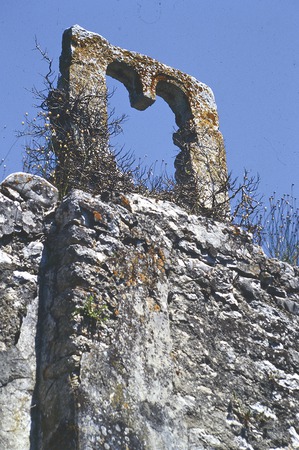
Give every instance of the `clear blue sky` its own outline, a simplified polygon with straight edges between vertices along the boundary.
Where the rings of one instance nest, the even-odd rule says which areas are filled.
[[[0,169],[0,177],[22,168],[22,141],[15,142],[15,131],[22,128],[23,115],[27,112],[33,117],[33,97],[27,90],[33,86],[42,87],[41,74],[45,74],[47,68],[34,48],[34,36],[54,60],[54,68],[58,72],[58,60],[61,49],[61,39],[63,30],[76,23],[89,30],[101,34],[113,44],[148,55],[191,75],[210,86],[214,92],[220,118],[220,127],[225,140],[229,169],[237,176],[241,176],[244,167],[261,176],[261,190],[268,196],[275,190],[280,194],[290,191],[291,182],[295,184],[294,193],[299,196],[299,0],[84,0],[52,0],[45,2],[38,0],[11,0],[2,3],[0,23],[1,43],[0,51],[2,67],[0,74],[1,103],[0,120],[0,159],[5,158],[5,174],[3,163]],[[172,133],[175,126],[173,114],[161,98],[150,108],[143,113],[130,108],[125,88],[120,83],[113,102],[118,115],[125,111],[129,118],[118,141],[142,158],[147,154],[147,160],[166,159],[170,166],[177,151],[172,142]]]

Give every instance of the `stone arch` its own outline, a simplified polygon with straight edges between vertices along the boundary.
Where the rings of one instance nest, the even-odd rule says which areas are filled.
[[[155,98],[144,95],[142,80],[138,71],[127,63],[115,60],[107,65],[106,74],[119,81],[125,86],[129,93],[130,104],[134,108],[141,111],[146,109],[154,103]],[[185,123],[192,118],[191,108],[189,102],[188,97],[181,87],[178,86],[176,82],[172,78],[165,75],[159,75],[153,78],[153,85],[155,85],[155,93],[162,98],[169,105],[175,116],[175,122],[180,128]]]
[[[141,111],[132,107],[129,101],[129,96],[128,91],[124,84],[115,78],[106,75],[106,84],[109,94],[114,93],[108,96],[108,117],[113,111],[113,118],[117,118],[123,115],[127,118],[122,124],[122,133],[109,137],[109,143],[113,149],[117,152],[124,148],[124,152],[133,152],[137,163],[142,161],[145,166],[149,167],[153,165],[157,173],[166,169],[169,176],[175,176],[176,169],[174,162],[176,157],[180,150],[173,138],[173,133],[177,131],[174,114],[166,101],[161,97],[157,95],[155,101],[152,106]]]
[[[102,100],[97,97],[92,101],[94,116],[102,117],[103,127],[108,130],[107,119],[107,104],[105,95],[107,91],[105,80],[106,74],[118,80],[125,86],[129,93],[131,107],[140,110],[144,110],[154,103],[157,95],[164,99],[173,111],[179,130],[174,135],[174,142],[181,150],[175,165],[176,169],[176,179],[186,192],[193,191],[192,203],[205,210],[218,208],[224,216],[228,213],[227,178],[227,171],[223,138],[219,130],[219,124],[217,110],[213,93],[209,87],[187,74],[181,72],[149,57],[114,46],[101,36],[83,29],[76,25],[70,29],[65,31],[63,39],[63,49],[60,61],[60,68],[62,76],[66,81],[65,88],[71,96],[80,89],[83,80],[91,96],[100,89],[103,93]],[[101,142],[101,146],[108,147],[108,131],[105,143]],[[185,195],[187,203],[190,195]]]
[[[124,61],[115,60],[107,65],[106,75],[111,77],[120,82],[128,90],[131,107],[140,111],[144,111],[156,101],[156,95],[163,99],[170,108],[174,115],[176,125],[180,128],[173,134],[172,142],[180,151],[176,156],[174,164],[175,174],[176,179],[179,181],[185,178],[185,170],[189,164],[189,155],[185,154],[184,150],[186,134],[186,129],[188,129],[188,123],[193,117],[187,94],[184,91],[184,87],[179,86],[179,81],[173,77],[163,73],[159,73],[152,77],[151,70],[141,71],[142,75],[138,72],[139,67],[136,69],[130,65],[130,61],[122,62]],[[146,75],[150,79],[149,83],[151,96],[145,95],[146,91],[146,86],[144,80]],[[188,140],[190,140],[191,133],[189,133]]]
[[[153,104],[154,100],[147,97],[143,95],[143,89],[141,79],[139,74],[133,67],[126,63],[121,61],[114,60],[114,61],[107,65],[106,74],[119,81],[125,86],[129,93],[129,97],[131,106],[138,110],[144,110],[152,104]]]
[[[175,121],[178,127],[182,127],[186,122],[192,118],[192,114],[190,104],[187,96],[182,89],[169,78],[165,77],[159,77],[156,87],[156,91],[157,95],[163,98],[169,106],[173,112],[175,116]]]

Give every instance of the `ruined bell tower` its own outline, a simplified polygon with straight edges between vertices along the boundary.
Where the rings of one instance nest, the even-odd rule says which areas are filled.
[[[131,106],[141,111],[154,104],[157,95],[165,100],[173,112],[178,129],[173,136],[174,142],[180,149],[175,161],[175,177],[179,187],[183,187],[182,191],[186,203],[193,204],[203,211],[207,211],[217,208],[224,218],[227,213],[228,206],[227,195],[227,173],[225,152],[222,135],[219,130],[218,116],[213,93],[209,87],[190,76],[163,64],[149,57],[114,46],[101,36],[75,25],[64,32],[60,66],[61,76],[60,85],[70,98],[75,98],[83,91],[88,93],[89,100],[85,108],[91,108],[96,124],[94,128],[101,129],[100,136],[101,151],[109,152],[109,139],[107,113],[107,98],[106,75],[113,77],[122,83],[128,91]],[[100,170],[100,164],[96,156],[99,137],[95,132],[92,142],[95,144],[89,150],[89,162],[95,173],[93,183],[97,182],[96,172]],[[86,146],[86,140],[90,137],[76,129],[76,124],[70,122],[68,131],[77,135],[77,155],[80,159],[80,148]]]

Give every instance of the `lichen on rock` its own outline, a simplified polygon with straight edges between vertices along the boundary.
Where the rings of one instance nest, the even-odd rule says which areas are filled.
[[[249,235],[226,224],[188,214],[174,204],[132,194],[126,195],[126,202],[118,194],[105,203],[101,198],[76,190],[51,211],[35,209],[36,221],[44,220],[43,233],[30,234],[18,229],[2,238],[1,255],[3,292],[1,350],[0,442],[3,448],[60,449],[86,448],[141,449],[252,449],[297,448],[297,403],[299,383],[297,338],[299,293],[298,268],[266,257],[259,247],[254,246]],[[31,206],[30,195],[27,200],[13,200],[23,204],[22,211]]]
[[[7,449],[29,449],[30,444],[31,412],[35,406],[32,401],[36,380],[36,339],[38,308],[38,277],[43,251],[43,244],[44,228],[47,221],[46,217],[49,212],[57,203],[57,189],[49,183],[39,177],[23,173],[17,173],[9,176],[0,184],[0,287],[1,291],[0,308],[1,312],[0,331],[0,424],[0,448]]]

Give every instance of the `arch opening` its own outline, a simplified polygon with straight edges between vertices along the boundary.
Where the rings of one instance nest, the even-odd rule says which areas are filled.
[[[168,176],[173,176],[175,171],[174,162],[179,149],[173,142],[172,136],[176,129],[174,116],[167,103],[161,97],[157,97],[155,104],[141,113],[137,110],[131,107],[128,101],[127,90],[116,80],[107,75],[106,82],[109,92],[114,92],[113,96],[109,99],[109,110],[114,109],[116,118],[124,113],[129,119],[122,124],[123,133],[113,137],[110,139],[110,143],[118,152],[122,147],[126,151],[134,153],[137,164],[139,160],[146,166],[150,166],[156,163],[156,169],[160,171],[160,165],[166,163]]]
[[[106,74],[111,77],[121,82],[125,86],[129,93],[130,103],[132,107],[141,111],[144,110],[153,104],[154,100],[148,97],[144,96],[143,92],[142,85],[139,74],[132,67],[127,64],[123,62],[118,61],[114,61],[107,66]]]
[[[130,104],[134,108],[140,110],[145,110],[155,102],[155,98],[144,95],[142,85],[142,81],[137,71],[129,65],[120,61],[114,61],[107,66],[106,74],[111,77],[121,82],[125,86],[129,93]],[[190,105],[187,96],[179,86],[172,82],[169,78],[165,77],[165,79],[157,81],[156,90],[156,94],[164,99],[174,113],[176,124],[180,127],[193,117],[192,116]]]
[[[173,112],[175,116],[175,120],[177,125],[181,127],[189,120],[192,118],[191,110],[188,99],[186,95],[179,87],[167,80],[158,82],[156,87],[156,91],[157,95],[163,98],[169,106]]]
[[[162,137],[161,129],[161,122],[165,130],[165,118],[167,114],[164,109],[163,113],[159,114],[162,108],[158,98],[164,100],[175,116],[175,123],[180,128],[176,132],[172,124],[171,139],[163,145],[163,141],[165,141],[165,133],[158,143],[152,145],[155,149],[145,150],[143,155],[151,155],[147,162],[153,165],[152,157],[154,152],[160,156],[162,151],[164,159],[167,165],[171,162],[169,166],[171,175],[173,175],[177,167],[178,153],[178,148],[182,151],[183,148],[181,140],[180,131],[184,130],[184,125],[193,117],[188,98],[185,92],[177,85],[176,80],[163,74],[157,76],[158,80],[153,78],[152,83],[155,88],[155,92],[144,96],[142,80],[139,73],[130,64],[116,60],[107,65],[106,75],[113,78],[124,85],[129,94],[130,104],[132,108],[144,111],[156,101],[155,110],[151,118],[151,112],[147,112],[142,118],[135,116],[133,125],[135,133],[132,130],[132,123],[123,125],[124,131],[130,130],[126,137],[130,136],[132,143],[134,140],[133,136],[138,129],[139,143],[131,146],[133,154],[140,153],[139,149],[149,142],[153,142],[153,138],[160,134]],[[171,157],[164,157],[163,147],[168,149],[171,147],[172,153]],[[111,139],[112,147],[115,142],[119,148],[120,135],[117,140]],[[125,114],[130,117],[134,116],[133,110]],[[146,131],[151,130],[148,140],[146,138]],[[128,142],[123,142],[122,147],[127,147]],[[176,157],[175,163],[170,161]],[[124,110],[125,100],[121,109]],[[159,123],[154,123],[157,118]],[[146,128],[143,127],[146,122]],[[142,140],[139,139],[142,134]],[[121,110],[118,106],[117,110]],[[108,81],[107,85],[109,89]]]

